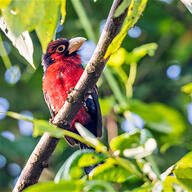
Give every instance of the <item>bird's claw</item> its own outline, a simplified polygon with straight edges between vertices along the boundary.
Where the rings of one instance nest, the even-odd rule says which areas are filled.
[[[54,120],[52,117],[50,120],[49,118],[49,123],[53,123],[53,119]]]

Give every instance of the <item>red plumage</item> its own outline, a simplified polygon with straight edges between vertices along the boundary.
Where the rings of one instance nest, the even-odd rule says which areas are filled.
[[[66,39],[59,39],[50,43],[47,49],[47,54],[43,55],[42,62],[44,68],[43,87],[44,97],[47,104],[50,110],[53,119],[58,112],[64,104],[68,95],[67,91],[68,93],[72,87],[73,89],[80,78],[84,70],[81,64],[81,60],[79,55],[76,51],[81,45],[83,43],[78,41],[78,37],[73,39],[69,41]],[[74,124],[75,122],[79,122],[92,132],[95,136],[101,136],[101,126],[102,128],[101,119],[101,114],[96,91],[97,90],[93,89],[93,94],[89,96],[85,102],[84,106],[80,109],[73,121],[70,127],[70,130],[76,132]],[[72,139],[67,137],[68,142],[73,145],[78,142]]]

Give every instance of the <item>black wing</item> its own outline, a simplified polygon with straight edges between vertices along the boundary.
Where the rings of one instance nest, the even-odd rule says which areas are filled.
[[[90,120],[86,126],[95,136],[100,137],[102,136],[102,119],[100,107],[98,99],[97,91],[96,87],[94,87],[92,93],[90,94],[86,100],[85,105],[86,103],[86,108],[88,109],[88,113],[91,115],[91,119]]]

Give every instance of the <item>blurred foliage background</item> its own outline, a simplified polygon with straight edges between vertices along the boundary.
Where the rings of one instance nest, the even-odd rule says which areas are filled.
[[[96,85],[98,85],[101,108],[104,119],[104,132],[102,142],[107,145],[109,134],[107,131],[106,126],[108,119],[112,118],[118,126],[118,134],[131,131],[136,127],[141,129],[146,128],[150,130],[158,143],[158,147],[152,155],[160,172],[164,171],[191,150],[192,138],[192,107],[191,98],[181,91],[181,87],[186,84],[191,82],[192,78],[192,68],[191,64],[192,60],[192,40],[191,15],[180,1],[174,0],[149,0],[143,15],[134,28],[130,29],[123,43],[122,47],[109,61],[102,76]],[[42,94],[42,84],[43,70],[41,64],[41,58],[42,54],[41,45],[35,32],[30,33],[34,47],[34,53],[33,57],[36,68],[35,71],[19,53],[1,30],[0,49],[2,49],[2,43],[6,50],[6,55],[1,54],[0,65],[0,111],[7,111],[8,110],[18,112],[33,118],[49,120],[50,115]],[[0,114],[0,191],[11,191],[26,161],[40,138],[32,138],[33,127],[32,123],[21,120],[17,120],[7,117],[3,114]],[[74,0],[68,0],[66,6],[66,19],[64,24],[57,27],[56,38],[65,37],[69,39],[78,36],[86,37],[88,40],[79,51],[84,65],[88,62],[95,48],[98,39],[102,30],[113,0],[81,1],[88,17],[88,23],[82,24],[86,19],[76,5]],[[48,181],[53,179],[59,168],[63,163],[77,148],[70,148],[64,140],[65,139],[61,139],[50,161],[49,168],[44,171],[40,179],[42,181]],[[2,55],[9,58],[11,67],[5,65]],[[111,127],[111,132],[116,132],[115,128]],[[134,71],[129,75],[130,70]],[[142,44],[147,44],[144,48]],[[92,30],[88,27],[92,26]]]

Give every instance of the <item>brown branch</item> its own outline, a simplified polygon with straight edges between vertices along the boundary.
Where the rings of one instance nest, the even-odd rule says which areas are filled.
[[[66,122],[66,126],[73,120],[76,114],[83,104],[84,97],[89,90],[95,85],[103,70],[105,66],[106,60],[104,60],[104,56],[106,52],[108,47],[114,38],[119,32],[127,12],[127,10],[121,15],[117,18],[113,18],[114,13],[116,9],[122,0],[114,0],[113,4],[108,17],[106,24],[99,40],[98,44],[92,57],[80,79],[75,88],[70,95],[71,99],[70,100],[71,102],[66,101],[64,105],[54,119],[53,123],[58,126]],[[12,192],[19,192],[26,188],[26,187],[37,183],[43,169],[48,165],[48,161],[57,144],[59,140],[50,136],[48,133],[45,133],[41,139],[32,153],[17,182]]]

